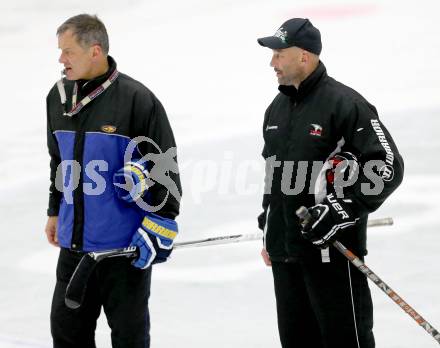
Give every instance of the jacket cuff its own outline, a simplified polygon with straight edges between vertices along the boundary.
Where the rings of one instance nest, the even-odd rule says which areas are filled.
[[[47,210],[47,216],[51,217],[52,216],[58,216],[59,212],[59,208],[57,208],[49,207]]]

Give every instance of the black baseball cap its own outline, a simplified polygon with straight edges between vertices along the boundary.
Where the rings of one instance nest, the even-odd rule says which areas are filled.
[[[320,31],[307,19],[301,18],[294,18],[286,21],[282,25],[273,36],[270,36],[257,39],[258,43],[262,46],[274,49],[282,49],[294,46],[299,47],[317,55],[321,54],[322,47]]]

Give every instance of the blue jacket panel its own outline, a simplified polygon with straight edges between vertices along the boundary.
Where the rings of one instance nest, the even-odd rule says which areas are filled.
[[[86,133],[83,158],[84,196],[84,244],[83,248],[85,251],[94,250],[109,249],[128,246],[134,233],[140,225],[143,217],[141,210],[133,203],[128,203],[121,200],[116,196],[113,184],[113,174],[123,166],[125,149],[131,139],[123,136],[94,132]],[[102,182],[96,180],[98,175],[105,180]]]
[[[83,251],[96,251],[128,246],[133,235],[141,223],[143,215],[136,205],[122,201],[116,196],[113,187],[113,173],[123,166],[125,150],[130,140],[128,137],[95,132],[86,132],[82,169],[84,200],[84,238]],[[62,161],[61,164],[64,190],[60,205],[58,224],[58,234],[59,242],[62,247],[70,248],[72,238],[74,219],[74,206],[72,194],[74,182],[72,158],[75,132],[58,131],[55,135],[58,142]]]
[[[48,216],[58,216],[58,230],[60,246],[78,251],[95,251],[128,246],[134,233],[140,225],[145,212],[134,203],[128,203],[117,198],[113,186],[113,174],[123,166],[125,149],[131,140],[139,136],[147,137],[160,147],[163,153],[176,146],[173,134],[165,111],[161,103],[150,90],[137,81],[121,73],[105,91],[82,108],[80,112],[70,117],[63,113],[72,109],[72,94],[74,83],[78,85],[78,101],[99,88],[116,69],[116,62],[109,56],[110,69],[106,74],[89,81],[73,81],[63,80],[68,102],[63,106],[56,84],[47,95],[47,134],[48,148],[51,159],[51,181],[48,211]],[[179,201],[169,194],[166,187],[156,183],[149,190],[148,196],[152,206],[157,206],[167,197],[164,205],[156,213],[163,217],[174,219],[179,214]],[[149,143],[139,143],[136,149],[137,153],[132,156],[137,158],[140,154],[157,153],[157,149]],[[169,175],[181,191],[179,174],[170,171]],[[62,169],[62,180],[57,180],[56,176],[60,165]],[[58,190],[57,181],[62,181],[64,189]],[[78,164],[82,170],[73,170]]]

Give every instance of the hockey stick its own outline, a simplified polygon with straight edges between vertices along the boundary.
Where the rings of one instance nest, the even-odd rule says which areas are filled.
[[[262,239],[263,235],[262,233],[253,233],[251,234],[242,234],[223,236],[206,238],[206,239],[195,240],[182,242],[178,242],[174,244],[174,248],[179,248],[196,247],[217,245],[221,245],[240,242],[260,240]],[[384,226],[393,224],[393,219],[389,217],[387,218],[375,219],[368,221],[368,227]]]
[[[362,261],[342,244],[338,241],[336,241],[331,244],[340,252],[358,269],[364,274],[376,285],[404,311],[411,317],[426,331],[440,344],[440,333],[427,321],[418,313],[381,279]],[[301,207],[296,211],[296,215],[305,222],[311,218],[311,216],[306,207]]]
[[[117,257],[135,258],[138,256],[137,247],[128,247],[126,248],[116,249],[98,252],[91,252],[84,255],[78,264],[67,286],[65,296],[65,302],[66,306],[72,309],[76,309],[80,307],[83,301],[87,286],[88,280],[93,272],[97,264],[106,258]]]
[[[242,234],[225,236],[213,237],[204,239],[188,241],[184,242],[179,242],[174,244],[174,248],[178,248],[195,247],[203,246],[220,245],[240,242],[249,241],[260,240],[264,237],[262,233],[253,233],[251,234]],[[385,226],[393,224],[393,219],[390,217],[384,218],[369,220],[367,226],[370,227]]]
[[[123,248],[96,252],[91,252],[84,255],[77,266],[72,276],[66,289],[65,300],[66,306],[72,309],[79,308],[83,301],[87,286],[88,280],[97,264],[106,258],[115,257],[125,257],[134,259],[138,257],[138,253],[136,247]],[[174,243],[174,249],[227,244],[248,241],[260,240],[264,237],[262,233],[253,233],[251,234],[240,234],[234,235],[213,237],[197,240]],[[385,218],[372,220],[367,223],[369,227],[392,225],[393,221],[392,218]]]

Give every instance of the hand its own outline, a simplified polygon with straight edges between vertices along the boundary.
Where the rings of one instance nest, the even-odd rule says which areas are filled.
[[[348,199],[338,199],[333,193],[329,193],[321,204],[316,205],[308,209],[310,217],[302,222],[302,236],[306,239],[310,241],[316,246],[320,248],[325,248],[335,240],[336,240],[341,230],[354,225],[357,222],[358,218],[353,216],[349,205],[352,201]]]
[[[45,229],[45,232],[49,243],[53,245],[54,246],[59,247],[58,239],[57,234],[57,225],[58,217],[56,216],[49,216],[47,222]]]
[[[268,253],[264,247],[261,251],[261,255],[266,266],[272,266],[272,264]]]
[[[149,173],[146,167],[147,163],[143,162],[131,161],[133,162],[128,162],[113,175],[113,182],[116,194],[120,199],[129,202],[134,202],[147,194],[149,188],[154,183],[149,178]]]
[[[135,267],[143,269],[150,267],[153,264],[167,261],[172,251],[174,239],[178,233],[177,223],[174,220],[162,217],[152,213],[147,213],[142,222],[142,225],[138,229],[132,239],[131,246],[137,246],[139,249],[139,257],[132,263]]]

